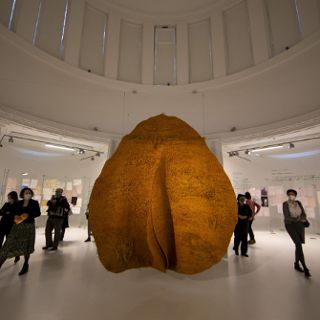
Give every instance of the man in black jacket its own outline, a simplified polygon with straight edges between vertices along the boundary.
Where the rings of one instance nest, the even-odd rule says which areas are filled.
[[[57,250],[58,246],[61,236],[61,231],[63,224],[65,216],[70,211],[70,206],[67,200],[63,195],[63,189],[57,188],[54,196],[47,202],[48,208],[48,217],[46,225],[45,233],[46,237],[46,246],[43,247],[44,250]],[[52,232],[54,229],[54,239],[52,242]]]
[[[0,210],[0,216],[2,216],[0,223],[0,248],[1,248],[3,244],[4,238],[8,236],[14,223],[14,214],[15,216],[14,207],[15,203],[18,201],[18,197],[17,192],[13,191],[12,191],[7,195],[8,199],[8,200]]]

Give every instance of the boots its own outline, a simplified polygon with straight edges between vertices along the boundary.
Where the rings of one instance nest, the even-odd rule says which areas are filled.
[[[305,268],[304,271],[305,276],[306,278],[310,278],[311,276],[309,269]]]
[[[29,264],[25,262],[20,272],[19,271],[19,276],[23,275],[27,273],[29,269]]]

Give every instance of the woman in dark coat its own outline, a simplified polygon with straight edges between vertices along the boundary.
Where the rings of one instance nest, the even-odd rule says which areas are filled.
[[[233,251],[234,249],[236,255],[239,255],[239,246],[241,242],[241,255],[247,257],[248,257],[247,251],[248,247],[248,242],[247,237],[248,239],[249,225],[249,220],[252,216],[252,212],[250,208],[246,203],[245,205],[245,196],[241,194],[239,194],[237,198],[238,202],[238,220],[234,233],[234,244]]]
[[[30,254],[34,253],[35,235],[35,218],[41,215],[39,204],[38,202],[32,199],[34,192],[29,188],[25,188],[20,191],[20,196],[23,200],[17,202],[14,208],[15,217],[13,226],[4,245],[0,250],[0,268],[7,259],[23,255],[25,259],[23,267],[19,274],[22,275],[28,272],[29,268],[29,262]]]
[[[294,266],[295,270],[300,272],[304,272],[306,278],[311,277],[309,270],[306,265],[302,246],[305,242],[305,228],[308,223],[305,211],[300,201],[296,200],[297,191],[292,189],[287,190],[288,201],[283,203],[283,210],[285,227],[296,247],[295,254],[295,259]],[[301,268],[299,263],[301,263],[303,269]]]
[[[2,216],[0,223],[0,248],[2,247],[5,236],[7,238],[9,234],[14,223],[14,211],[13,211],[15,203],[18,201],[18,196],[17,192],[13,191],[11,191],[7,196],[8,201],[6,202],[0,210],[0,216]]]

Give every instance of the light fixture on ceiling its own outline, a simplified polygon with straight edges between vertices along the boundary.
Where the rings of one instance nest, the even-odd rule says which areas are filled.
[[[250,155],[251,153],[251,151],[249,150],[245,150],[245,152],[243,152],[247,155]]]
[[[64,150],[71,151],[75,151],[75,149],[73,148],[68,147],[64,146],[49,144],[45,144],[45,147],[50,148]]]
[[[78,152],[78,154],[83,155],[81,154],[85,154],[85,150],[83,149],[79,149]]]
[[[289,149],[291,149],[295,148],[295,146],[291,141],[288,146]]]
[[[237,151],[230,151],[232,152],[227,152],[229,153],[229,157],[239,156],[239,152]]]
[[[254,153],[257,152],[266,151],[271,150],[280,149],[284,147],[283,145],[278,145],[274,146],[269,146],[258,148],[253,149],[250,151]]]
[[[101,153],[100,152],[96,152],[95,156],[98,157],[102,156],[101,155]]]
[[[8,140],[9,143],[13,143],[14,141],[13,137],[11,135]]]
[[[95,159],[94,155],[93,157],[92,155],[90,158],[91,161],[94,161]]]
[[[29,175],[28,172],[24,172],[20,174],[23,176],[28,176]]]

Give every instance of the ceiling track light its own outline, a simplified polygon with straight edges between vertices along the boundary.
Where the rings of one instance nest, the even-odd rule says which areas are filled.
[[[259,148],[251,149],[251,152],[254,152],[252,153],[257,152],[266,151],[278,149],[284,148],[284,146],[282,145],[276,145],[274,146],[268,146]]]
[[[237,150],[228,152],[229,156],[229,157],[238,156],[240,152],[244,152],[244,154],[248,155],[253,154],[256,156],[261,156],[257,153],[260,152],[274,150],[279,149],[283,149],[287,144],[287,148],[290,149],[291,149],[295,148],[295,144],[292,142],[283,142],[285,143],[274,145],[270,145],[259,147],[244,149]],[[305,139],[294,141],[295,143],[298,142],[303,142],[313,140],[320,139],[320,137],[315,137],[317,138]]]
[[[11,135],[8,140],[9,143],[13,143],[14,141],[13,137]]]
[[[55,149],[70,151],[75,151],[75,149],[70,147],[59,145],[49,144],[45,144],[45,147]]]

